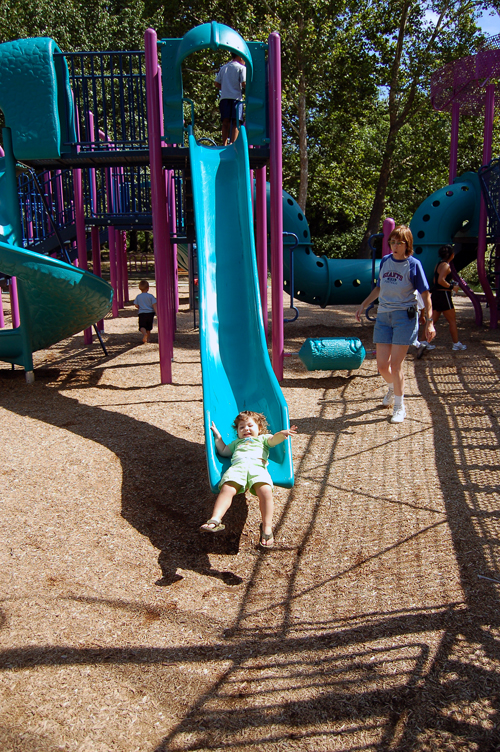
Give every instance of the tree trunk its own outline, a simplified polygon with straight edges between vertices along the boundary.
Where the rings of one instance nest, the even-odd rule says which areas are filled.
[[[360,258],[371,258],[371,251],[368,242],[371,235],[379,233],[385,206],[385,199],[391,170],[393,153],[396,145],[396,139],[399,128],[398,126],[390,128],[385,147],[378,181],[366,231],[361,244],[357,257]]]
[[[308,162],[307,139],[307,119],[306,96],[306,82],[303,72],[301,72],[299,83],[299,97],[298,101],[299,121],[299,141],[300,163],[300,181],[298,203],[304,213],[306,209],[308,186]]]

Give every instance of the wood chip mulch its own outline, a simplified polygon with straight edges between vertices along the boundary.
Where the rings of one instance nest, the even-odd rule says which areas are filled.
[[[385,390],[372,353],[372,323],[355,324],[353,306],[323,310],[300,304],[299,321],[286,325],[284,393],[299,433],[293,440],[295,488],[275,490],[275,549],[262,553],[257,547],[260,512],[251,497],[237,499],[225,519],[226,531],[219,536],[202,536],[197,528],[209,517],[214,498],[208,487],[205,463],[199,336],[185,301],[179,312],[171,385],[160,385],[156,331],[151,345],[142,345],[132,305],[106,321],[106,358],[96,342],[87,348],[80,334],[36,354],[36,383],[26,386],[23,371],[0,362],[1,469],[0,748],[3,752],[160,752],[190,750],[351,752],[464,750],[487,752],[500,749],[500,492],[500,330],[476,326],[469,301],[457,298],[457,317],[466,352],[453,354],[446,324],[439,322],[436,349],[419,360],[410,352],[405,361],[407,420],[394,426],[381,402]],[[358,371],[308,372],[295,354],[306,337],[360,336],[368,353]]]

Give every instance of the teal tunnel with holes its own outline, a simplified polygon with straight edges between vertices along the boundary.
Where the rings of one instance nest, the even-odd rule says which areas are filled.
[[[358,304],[364,300],[372,289],[372,263],[370,259],[331,259],[324,256],[316,256],[312,251],[310,234],[307,220],[298,204],[290,195],[283,191],[283,231],[294,233],[298,239],[298,246],[292,251],[294,262],[294,296],[300,301],[325,307],[329,305]],[[481,190],[477,173],[468,172],[456,178],[453,184],[443,187],[425,199],[415,213],[410,224],[414,239],[414,254],[421,262],[430,285],[438,259],[438,250],[443,244],[464,243],[478,235]],[[284,235],[284,290],[290,293],[290,246],[295,243],[295,237]],[[455,267],[460,270],[471,258],[462,251],[464,258],[462,264],[459,249],[455,261]],[[376,261],[375,275],[377,275],[380,262]],[[269,208],[269,188],[268,184],[268,212]]]
[[[440,246],[446,244],[463,243],[478,236],[481,191],[478,173],[467,172],[455,179],[453,183],[438,190],[425,199],[415,213],[410,224],[414,240],[414,256],[420,260],[430,285],[431,285],[435,267],[439,260],[438,251]],[[455,269],[460,270],[471,258],[466,258],[465,263],[461,263],[461,253],[465,256],[464,251],[458,251],[454,261]]]
[[[285,233],[295,233],[299,245],[292,251],[294,260],[294,296],[300,301],[325,307],[329,305],[359,304],[368,296],[372,286],[372,262],[368,259],[332,259],[314,254],[307,220],[297,202],[287,192],[283,190],[283,228]],[[478,174],[469,171],[456,179],[454,183],[440,189],[424,200],[413,216],[410,226],[414,237],[414,254],[421,262],[430,285],[435,267],[438,261],[438,250],[441,245],[464,241],[478,236],[480,198],[481,194]],[[284,291],[290,294],[290,248],[296,242],[293,236],[285,235],[283,241],[284,263]],[[180,263],[187,267],[187,249],[179,245]],[[455,258],[455,268],[461,269],[460,250]],[[268,214],[269,210],[269,184],[267,184]],[[376,261],[375,272],[377,276],[380,261]]]

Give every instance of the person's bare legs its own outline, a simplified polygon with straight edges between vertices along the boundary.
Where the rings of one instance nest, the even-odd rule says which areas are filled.
[[[146,329],[144,328],[146,327],[142,327],[141,326],[140,331],[143,335],[143,341],[142,339],[143,344],[147,342],[148,340],[148,334]]]
[[[408,350],[408,345],[376,344],[377,363],[378,369],[381,375],[388,384],[393,384],[395,397],[402,397],[404,393],[404,382],[403,363]]]
[[[456,321],[456,314],[455,309],[451,309],[442,312],[448,323],[450,333],[453,343],[455,344],[459,341],[457,328]]]
[[[239,129],[236,123],[236,121],[232,121],[231,126],[231,143],[234,143],[238,137],[239,133]]]
[[[223,484],[215,503],[211,519],[216,520],[220,523],[223,517],[230,507],[233,499],[241,487],[231,482],[228,482]],[[217,526],[213,523],[206,523],[200,527],[204,529],[209,530]]]
[[[262,520],[262,533],[269,535],[273,533],[272,526],[274,507],[274,501],[271,487],[265,483],[257,483],[253,486],[259,500],[259,504]],[[273,537],[266,541],[261,538],[260,545],[267,546],[271,546],[274,542],[274,537]]]
[[[229,141],[229,137],[231,125],[231,120],[229,119],[223,119],[222,122],[222,145],[224,146],[228,145]]]

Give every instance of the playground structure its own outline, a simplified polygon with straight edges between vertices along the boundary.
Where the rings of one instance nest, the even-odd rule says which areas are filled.
[[[272,429],[288,424],[288,411],[278,383],[283,377],[283,288],[303,302],[324,306],[361,303],[373,285],[378,266],[370,261],[319,258],[313,253],[307,220],[293,198],[282,191],[280,38],[272,33],[267,42],[245,42],[234,30],[213,21],[190,30],[182,39],[158,40],[153,29],[146,30],[144,52],[62,53],[51,39],[21,40],[0,45],[0,106],[6,119],[0,197],[4,241],[0,246],[0,272],[10,278],[14,330],[0,332],[0,358],[32,370],[32,352],[85,328],[85,343],[91,343],[91,325],[100,322],[111,305],[114,317],[129,298],[124,231],[151,227],[154,234],[161,382],[170,383],[177,304],[177,246],[186,247],[196,241],[200,271],[200,331],[204,388],[205,428],[210,480],[213,490],[223,468],[213,449],[210,422],[228,426],[239,409],[254,409],[268,414]],[[484,267],[487,236],[485,202],[480,193],[493,183],[494,168],[455,177],[459,104],[483,97],[482,82],[498,70],[500,52],[490,51],[467,60],[465,79],[462,60],[436,73],[433,82],[433,105],[439,109],[452,108],[450,183],[424,201],[411,221],[416,253],[430,278],[442,243],[455,243],[457,272],[478,254],[478,267],[493,326],[497,326],[497,304]],[[193,102],[190,123],[185,123],[181,65],[190,54],[203,49],[234,51],[247,62],[246,119],[239,141],[227,147],[208,146],[196,139]],[[279,486],[294,483],[288,441],[271,454],[271,472]],[[266,345],[268,244],[270,248],[272,287],[272,367]],[[487,84],[484,159],[490,159],[494,84]],[[108,232],[111,287],[99,278],[101,233]],[[342,359],[327,346],[317,349],[311,362],[317,367],[334,368]],[[238,363],[238,342],[245,341],[255,363],[244,378]],[[477,322],[482,318],[481,300],[460,281],[475,306]],[[86,272],[89,227],[94,275]],[[386,241],[390,226],[387,222],[382,253],[389,251]],[[345,363],[353,362],[348,344]],[[25,170],[16,185],[16,169]],[[23,106],[28,95],[34,106]]]

